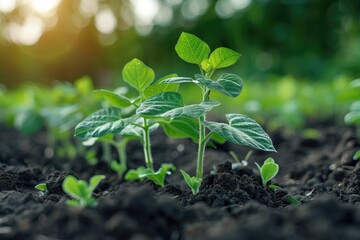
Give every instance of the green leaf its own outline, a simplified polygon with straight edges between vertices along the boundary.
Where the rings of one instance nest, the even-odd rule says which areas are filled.
[[[141,177],[140,179],[139,174],[143,172],[145,169],[145,167],[141,166],[136,169],[137,170],[131,169],[127,172],[125,176],[125,180],[129,181],[130,180],[141,180]]]
[[[210,55],[209,60],[210,66],[211,64],[212,69],[216,69],[225,68],[230,66],[236,63],[239,58],[240,58],[240,54],[230,49],[223,47],[222,47],[215,49]]]
[[[92,192],[90,193],[92,193],[103,179],[105,179],[105,176],[103,175],[96,175],[92,177],[91,177],[89,186],[88,190]]]
[[[359,160],[360,158],[360,150],[358,150],[354,153],[353,158],[353,160]]]
[[[127,138],[129,138],[142,139],[143,129],[140,127],[131,124],[129,125],[121,131],[121,135]],[[139,121],[135,121],[136,124]],[[139,118],[138,120],[140,120]]]
[[[155,77],[154,71],[143,63],[143,62],[138,59],[135,58],[124,66],[123,71],[123,80],[136,89],[141,93],[154,81]]]
[[[293,205],[300,205],[301,203],[297,198],[297,197],[290,195],[288,198],[288,202]]]
[[[241,92],[243,87],[243,83],[240,77],[234,74],[225,73],[227,74],[222,74],[218,80],[214,81],[210,79],[206,79],[202,76],[201,75],[197,75],[195,76],[197,81],[198,81],[203,85],[211,89],[214,89],[231,97],[237,97]]]
[[[131,100],[126,97],[107,90],[102,89],[100,90],[95,90],[94,92],[98,95],[102,97],[112,105],[115,107],[119,107],[119,108],[131,106]]]
[[[176,118],[171,121],[171,123],[166,124],[162,124],[163,129],[167,135],[173,138],[191,138],[194,142],[198,142],[198,124],[196,120],[189,118]]]
[[[118,134],[125,128],[130,124],[134,122],[139,116],[135,115],[129,118],[121,119],[121,110],[117,108],[108,108],[106,109],[102,109],[92,114],[85,119],[76,126],[75,131],[75,136],[81,139],[94,138],[101,137],[108,134]]]
[[[112,170],[122,176],[122,175],[126,170],[127,167],[124,165],[115,160],[111,160],[113,161],[110,161],[109,166]]]
[[[41,184],[37,184],[34,188],[41,191],[48,192],[48,189],[46,183],[39,183]]]
[[[274,178],[277,174],[279,169],[279,165],[275,163],[270,162],[268,163],[264,163],[262,167],[261,168],[261,174],[263,185],[266,185],[268,181],[269,181]]]
[[[175,171],[176,169],[176,168],[173,164],[165,163],[163,164],[162,164],[158,171],[154,173],[150,174],[149,173],[146,177],[151,180],[156,184],[162,187],[164,187],[164,184],[166,175],[170,175],[171,173],[171,171]]]
[[[199,104],[196,104],[185,106],[181,94],[174,92],[166,92],[154,96],[144,101],[141,105],[137,110],[136,113],[145,116],[151,116],[167,118],[177,118],[182,117],[193,118],[197,118],[210,111],[214,107],[219,105],[219,103],[215,101],[211,100],[207,100]]]
[[[277,185],[271,184],[269,185],[269,189],[274,190],[281,189],[281,187]]]
[[[344,120],[346,124],[355,124],[360,123],[360,111],[354,111],[347,113],[344,118]]]
[[[177,84],[186,83],[194,83],[194,80],[192,78],[186,77],[172,77],[161,81],[160,83],[164,84],[167,83],[179,83]]]
[[[180,36],[175,47],[175,49],[180,58],[189,63],[191,63],[199,65],[201,64],[203,60],[207,59],[210,53],[210,49],[208,45],[203,41],[199,38],[192,34],[187,33],[183,32]]]
[[[184,171],[185,170],[180,169],[180,171],[183,176],[186,183],[187,183],[191,190],[194,195],[196,195],[199,191],[201,185],[202,179],[200,178],[196,178],[195,176],[191,177],[190,176],[189,174]]]
[[[80,188],[78,181],[74,176],[70,175],[68,176],[64,179],[62,187],[63,187],[64,192],[68,194],[72,197],[76,199],[80,199],[83,195],[82,191]]]
[[[23,111],[22,111],[15,116],[14,124],[15,128],[21,132],[23,134],[27,135],[31,135],[39,131],[43,126],[43,120],[39,113],[38,113],[32,109],[27,109]]]
[[[179,84],[175,83],[168,83],[164,84],[162,80],[167,79],[177,77],[177,74],[170,74],[158,80],[153,84],[146,89],[144,93],[145,98],[149,98],[160,93],[167,92],[177,92],[179,87]]]
[[[75,199],[70,199],[72,200],[66,200],[66,204],[69,206],[73,206],[74,207],[80,206],[80,201]]]
[[[237,144],[242,145],[248,146],[266,151],[276,151],[269,136],[265,132],[257,122],[250,118],[244,115],[240,114],[227,114],[226,117],[229,122],[229,124],[206,121],[202,123],[209,129],[213,132],[217,133],[229,141]]]
[[[47,124],[49,126],[59,130],[62,132],[68,131],[70,129],[74,128],[79,121],[83,118],[83,116],[79,111],[79,107],[76,105],[63,105],[65,106],[61,106],[44,108],[41,111],[41,115],[44,117]]]
[[[266,159],[263,164],[271,163],[275,163],[275,160],[272,158],[270,157]]]
[[[169,164],[165,163],[163,164],[162,164],[158,171],[154,172],[153,170],[148,168],[140,167],[135,170],[129,170],[127,174],[125,176],[125,180],[142,180],[142,179],[146,178],[152,181],[156,184],[162,187],[164,187],[164,183],[166,175],[170,174],[171,172],[176,170],[176,168],[173,164]]]

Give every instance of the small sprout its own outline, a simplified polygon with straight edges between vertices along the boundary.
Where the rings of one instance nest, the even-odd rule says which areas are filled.
[[[274,162],[276,161],[272,158],[270,157],[266,159],[261,167],[260,166],[258,163],[255,163],[257,167],[259,170],[261,176],[262,182],[262,183],[265,187],[269,181],[274,178],[277,174],[279,169],[279,165]]]
[[[274,190],[281,189],[281,187],[277,185],[271,184],[269,185],[269,189]]]
[[[125,180],[142,180],[146,178],[150,180],[156,184],[162,187],[164,187],[165,177],[166,175],[170,175],[171,171],[175,171],[176,167],[172,164],[164,163],[166,164],[162,164],[158,171],[154,172],[151,168],[146,168],[142,166],[135,170],[129,170],[127,174],[125,176]]]
[[[353,160],[359,160],[360,158],[360,150],[359,150],[355,152],[353,156]]]
[[[199,191],[201,185],[202,179],[200,178],[194,177],[196,176],[190,177],[190,175],[189,174],[184,171],[185,170],[180,169],[180,171],[189,187],[190,187],[193,194],[196,195]]]
[[[77,180],[74,176],[69,175],[65,179],[62,186],[65,193],[69,194],[74,199],[66,201],[69,206],[89,207],[93,207],[97,205],[96,201],[92,196],[94,190],[105,177],[104,175],[98,175],[91,177],[89,184],[82,180]]]
[[[37,184],[34,188],[40,191],[48,193],[48,189],[46,183],[39,183],[41,184]]]
[[[248,166],[248,160],[252,154],[253,151],[251,149],[246,155],[244,159],[243,160],[239,160],[238,156],[234,153],[236,152],[230,151],[229,153],[232,157],[234,159],[235,163],[232,164],[232,169],[240,169],[238,168],[242,169]]]
[[[302,203],[297,199],[298,198],[292,195],[289,195],[288,200],[289,203],[293,205],[299,205]]]

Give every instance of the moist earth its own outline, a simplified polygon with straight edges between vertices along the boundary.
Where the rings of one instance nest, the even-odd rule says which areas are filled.
[[[82,157],[72,160],[55,157],[45,153],[50,150],[46,143],[46,131],[30,136],[23,136],[13,129],[0,125],[0,239],[34,239],[38,240],[55,239],[142,239],[290,239],[294,240],[311,239],[360,239],[360,163],[351,158],[360,147],[354,128],[324,124],[311,125],[316,136],[307,136],[299,132],[290,133],[282,128],[271,134],[278,153],[254,152],[249,160],[249,165],[244,168],[236,167],[229,151],[233,151],[242,159],[250,149],[227,143],[223,145],[216,145],[216,149],[208,148],[205,155],[204,178],[199,194],[193,195],[187,187],[178,171],[168,177],[164,188],[159,188],[149,181],[137,182],[125,182],[109,169],[108,164],[100,159],[96,165],[89,165]],[[189,140],[167,138],[161,131],[152,134],[152,147],[156,168],[163,162],[172,163],[193,175],[196,169],[196,144]],[[85,180],[96,174],[105,174],[106,178],[95,191],[94,195],[99,202],[95,208],[82,209],[65,205],[68,195],[63,193],[61,186],[65,176],[70,174]],[[280,166],[280,172],[272,182],[282,188],[275,190],[262,186],[254,161],[260,164],[268,157],[273,157]],[[130,142],[127,149],[129,156],[128,165],[132,169],[143,164],[142,147],[136,142]],[[33,189],[39,183],[46,183],[50,192],[46,193]],[[98,156],[102,156],[99,148]]]

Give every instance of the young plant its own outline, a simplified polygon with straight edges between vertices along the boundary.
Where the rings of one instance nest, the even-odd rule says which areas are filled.
[[[67,204],[70,206],[89,207],[93,207],[97,205],[97,204],[96,200],[92,197],[93,192],[99,184],[101,180],[102,180],[106,177],[102,175],[97,175],[90,178],[89,184],[82,180],[78,180],[73,176],[70,175],[65,178],[62,186],[65,193],[66,193],[75,199],[69,200],[67,200]]]
[[[123,77],[124,81],[137,91],[137,95],[133,98],[129,98],[115,91],[101,90],[95,91],[100,95],[113,107],[104,108],[97,111],[89,116],[77,125],[75,129],[75,136],[83,140],[91,138],[102,138],[110,135],[113,136],[121,135],[125,143],[130,139],[139,139],[143,145],[143,149],[147,174],[143,174],[144,170],[142,166],[138,170],[138,179],[140,180],[146,177],[152,180],[155,174],[157,177],[159,171],[162,172],[163,166],[157,171],[154,171],[153,161],[151,151],[150,133],[158,127],[160,122],[168,122],[169,120],[164,117],[157,118],[149,117],[143,114],[138,110],[144,107],[145,102],[149,99],[155,99],[159,96],[166,96],[167,91],[177,92],[178,84],[158,84],[162,79],[154,82],[155,76],[154,71],[138,59],[134,59],[126,64],[123,69]],[[126,158],[125,149],[126,144],[117,143],[111,140],[111,144],[115,145],[121,154],[120,159],[120,165],[112,162],[113,169],[121,168],[122,172],[125,165]],[[155,110],[164,107],[157,104],[152,104],[151,109]],[[136,176],[132,170],[131,176],[125,178],[134,180]],[[126,112],[126,117],[123,119],[123,112]],[[107,142],[110,138],[105,138]],[[168,168],[170,171],[172,168]]]
[[[34,188],[40,191],[48,193],[48,189],[46,183],[39,183],[41,184],[37,184]]]
[[[240,77],[231,73],[224,73],[217,79],[213,80],[213,75],[216,70],[234,65],[240,57],[238,53],[230,49],[222,47],[216,49],[212,52],[206,43],[194,35],[187,33],[182,33],[175,47],[175,49],[180,58],[189,63],[198,65],[201,74],[196,74],[194,78],[186,77],[174,77],[163,80],[161,83],[166,84],[172,84],[193,83],[200,87],[202,98],[202,103],[184,106],[182,94],[174,92],[169,92],[157,95],[144,101],[137,110],[137,113],[150,117],[171,118],[172,122],[169,127],[172,135],[185,136],[190,137],[198,143],[197,167],[195,179],[183,171],[181,171],[187,183],[195,195],[198,191],[203,177],[203,169],[205,149],[211,139],[215,137],[224,139],[237,144],[248,146],[266,151],[275,151],[271,140],[258,123],[245,115],[233,113],[225,115],[229,123],[220,123],[206,120],[207,113],[215,107],[220,105],[220,103],[210,99],[211,91],[217,91],[233,98],[238,96],[241,92],[243,87],[243,83]]]
[[[350,107],[350,111],[345,115],[344,120],[346,124],[351,124],[356,126],[357,135],[360,135],[360,100],[353,101]],[[351,88],[355,88],[353,89],[359,88],[360,90],[360,79],[354,79],[350,84]]]
[[[279,170],[279,166],[275,161],[273,158],[269,157],[264,162],[262,166],[261,166],[257,163],[255,163],[260,173],[261,178],[262,182],[263,185],[266,186],[268,182],[276,176]],[[277,189],[281,187],[274,185],[273,185],[269,185],[269,188],[272,189]]]
[[[162,164],[158,171],[155,172],[148,168],[140,167],[136,170],[129,170],[125,177],[125,180],[142,180],[146,178],[152,181],[156,184],[162,187],[164,187],[165,177],[166,175],[170,175],[171,171],[175,171],[176,167],[172,164],[165,163],[163,164]]]

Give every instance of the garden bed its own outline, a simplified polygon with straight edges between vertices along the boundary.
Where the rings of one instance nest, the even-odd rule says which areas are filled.
[[[106,163],[101,161],[95,166],[87,165],[84,159],[69,160],[53,157],[46,143],[46,132],[41,132],[31,137],[22,136],[12,129],[1,127],[0,142],[0,239],[181,239],[338,239],[360,239],[360,163],[351,159],[353,155],[359,148],[359,141],[353,128],[319,125],[315,127],[317,134],[310,137],[298,133],[289,135],[280,130],[271,135],[278,153],[267,153],[256,150],[250,159],[248,168],[242,169],[232,169],[230,149],[242,157],[251,149],[230,144],[218,145],[216,150],[208,149],[205,156],[204,179],[199,194],[193,196],[178,170],[167,178],[165,188],[160,188],[149,181],[137,182],[122,182],[109,168]],[[189,140],[169,139],[160,131],[153,133],[152,146],[155,168],[162,162],[170,162],[194,175],[196,165],[196,144]],[[95,193],[98,203],[98,207],[82,209],[68,206],[64,203],[68,197],[62,190],[62,182],[68,173],[87,180],[95,174],[104,174],[107,178],[101,182]],[[262,163],[268,156],[274,157],[280,166],[279,174],[272,182],[282,187],[276,191],[263,187],[254,162]],[[136,142],[130,142],[127,149],[129,156],[129,169],[143,164],[143,156],[142,147]],[[49,194],[34,189],[35,184],[46,182]]]

